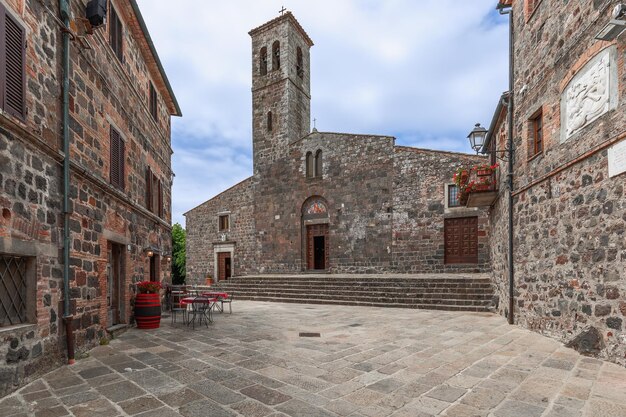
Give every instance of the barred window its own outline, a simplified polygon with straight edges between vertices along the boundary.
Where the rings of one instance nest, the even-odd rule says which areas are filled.
[[[0,327],[22,324],[28,322],[27,306],[27,294],[26,279],[27,265],[26,258],[6,255],[0,255]]]

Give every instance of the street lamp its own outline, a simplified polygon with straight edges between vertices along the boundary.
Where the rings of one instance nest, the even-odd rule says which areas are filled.
[[[478,123],[476,123],[474,128],[467,137],[469,139],[471,148],[478,153],[480,152],[484,145],[486,136],[488,131]]]

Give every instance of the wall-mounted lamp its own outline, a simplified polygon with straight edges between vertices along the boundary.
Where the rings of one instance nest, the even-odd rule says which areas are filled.
[[[622,19],[626,14],[626,5],[622,4],[619,4],[614,7],[612,14],[612,18],[600,31],[595,37],[595,39],[609,41],[616,39],[626,28],[626,21]]]
[[[467,137],[470,141],[470,145],[475,152],[482,154],[490,154],[495,153],[497,158],[507,162],[511,155],[511,153],[508,148],[500,150],[489,150],[485,148],[485,143],[488,131],[478,123],[476,123],[474,128]]]
[[[154,256],[154,251],[150,248],[146,248],[145,251],[146,255],[151,258],[152,257]]]

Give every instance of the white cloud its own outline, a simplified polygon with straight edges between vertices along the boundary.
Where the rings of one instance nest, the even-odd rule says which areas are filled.
[[[397,144],[469,152],[465,137],[476,121],[488,125],[499,96],[507,87],[507,18],[496,15],[496,0],[341,0],[292,0],[288,6],[316,44],[312,49],[312,114],[319,130],[397,135]],[[174,187],[174,221],[183,222],[182,213],[251,174],[251,57],[249,31],[275,17],[283,4],[283,0],[233,0],[228,2],[189,0],[173,3],[167,0],[139,0],[143,15],[185,116],[173,121],[174,169],[177,175]]]

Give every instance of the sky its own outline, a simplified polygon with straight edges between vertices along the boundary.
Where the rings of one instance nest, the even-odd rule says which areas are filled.
[[[183,113],[183,118],[172,117],[172,163],[175,174],[172,203],[173,223],[184,223],[184,213],[248,177],[252,174],[252,149],[251,42],[248,31],[278,16],[282,6],[293,13],[315,44],[311,50],[311,119],[315,117],[318,131],[395,135],[397,145],[471,153],[466,136],[477,122],[488,128],[499,97],[508,87],[508,17],[499,15],[495,8],[497,0],[228,0],[177,0],[175,8],[170,0],[138,0],[144,19]]]

